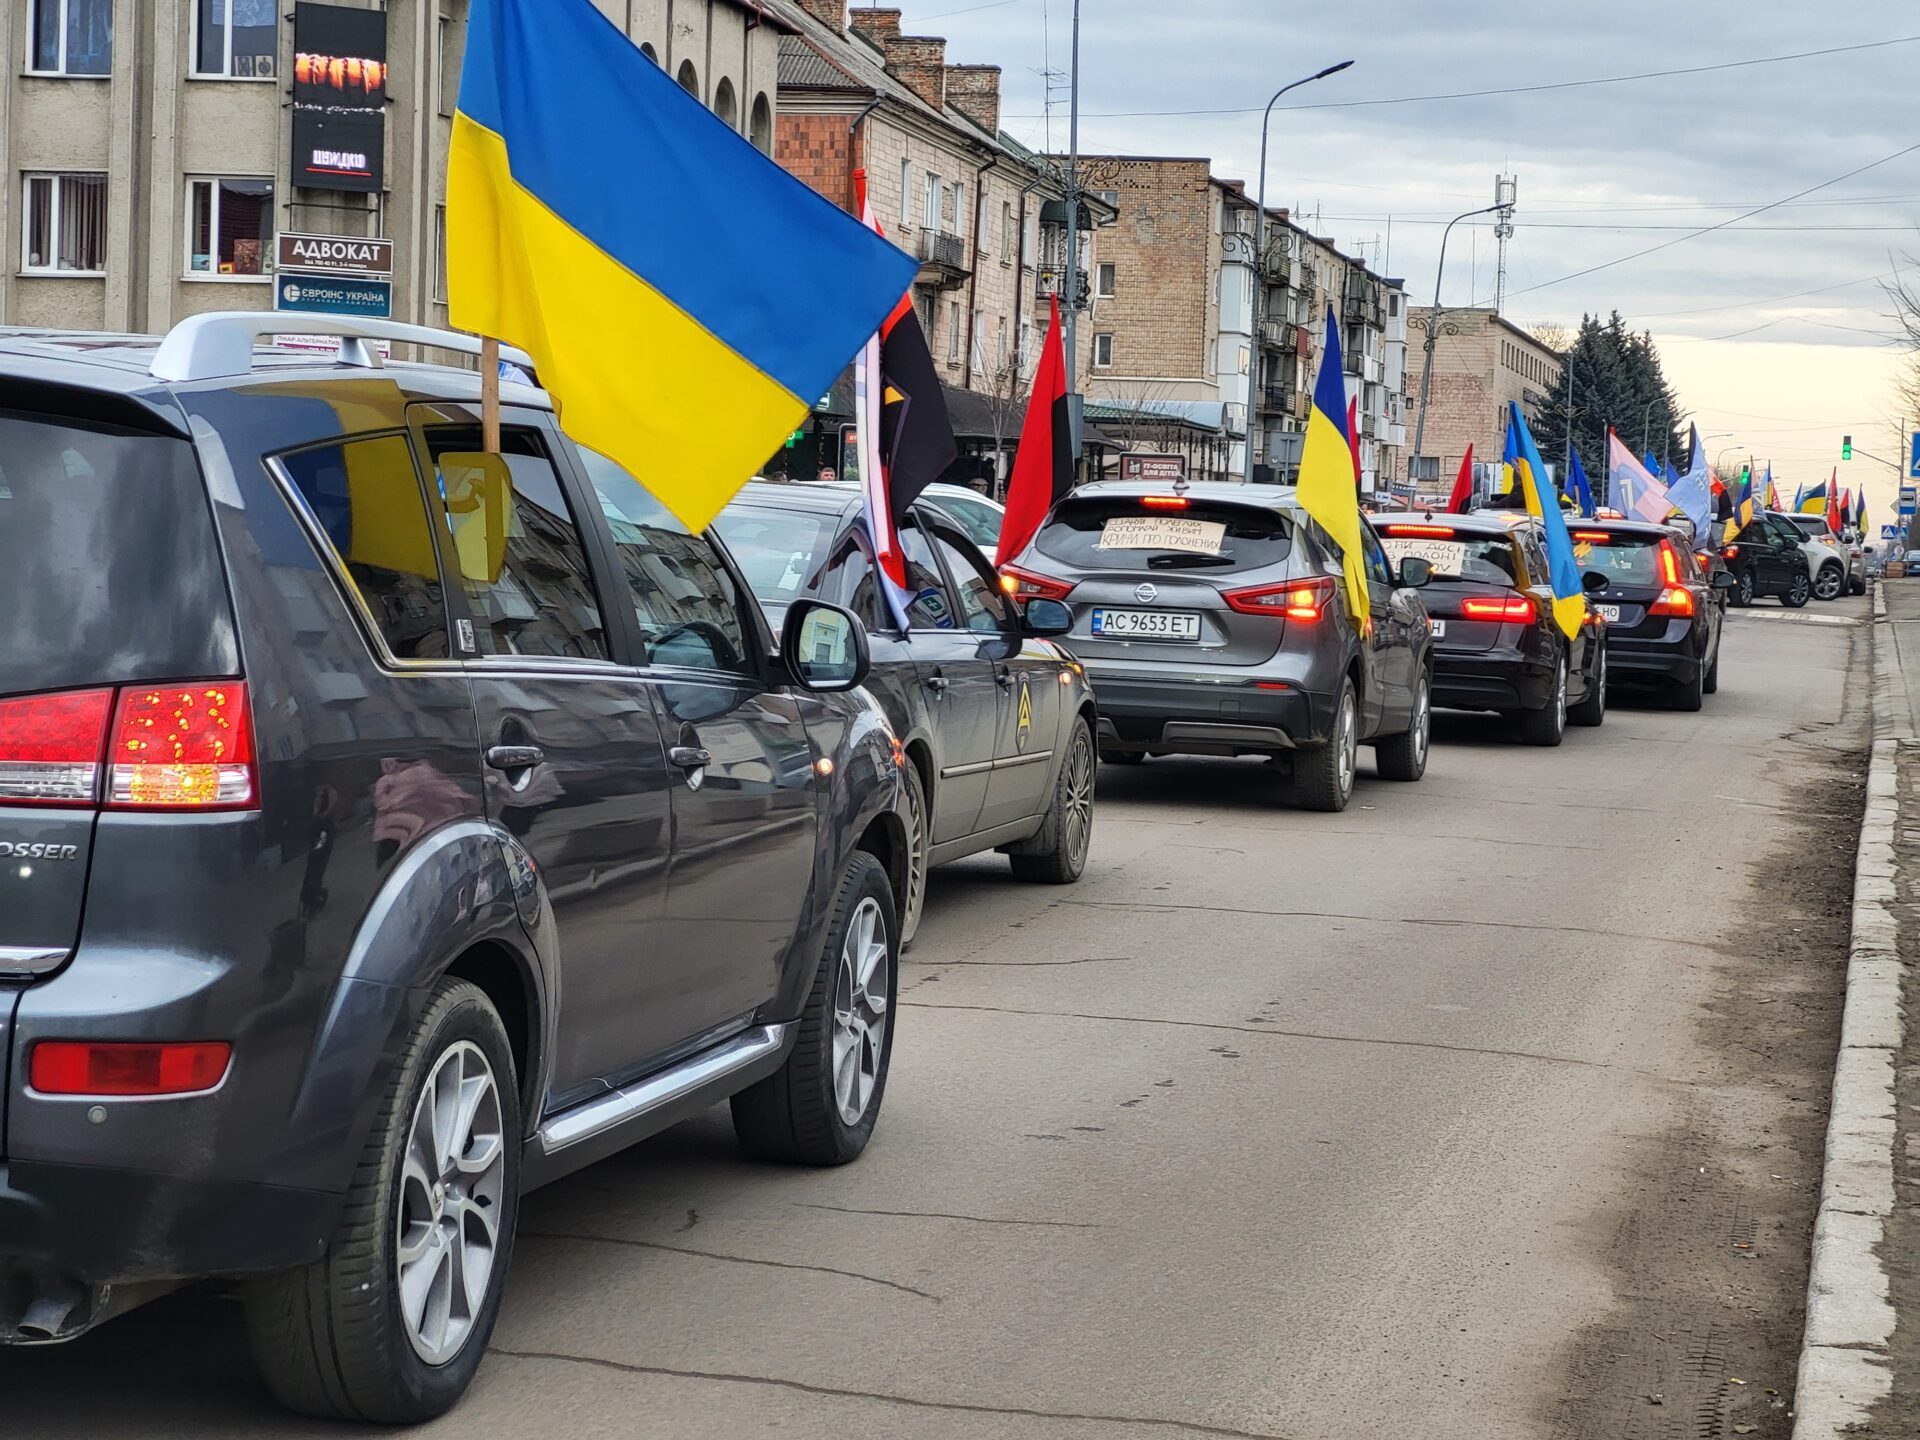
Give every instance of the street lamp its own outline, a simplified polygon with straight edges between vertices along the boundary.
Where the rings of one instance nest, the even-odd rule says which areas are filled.
[[[1426,419],[1436,339],[1443,314],[1440,301],[1447,241],[1454,225],[1465,219],[1507,209],[1504,204],[1498,203],[1460,214],[1449,221],[1443,232],[1438,264],[1433,307],[1430,311],[1424,348],[1423,371],[1413,450],[1409,462],[1409,482],[1413,482],[1412,467],[1423,454],[1424,425]]]
[[[1264,253],[1265,193],[1267,162],[1268,129],[1272,110],[1279,99],[1292,90],[1343,71],[1353,64],[1353,60],[1344,60],[1282,87],[1267,101],[1262,124],[1250,312],[1250,339],[1247,392],[1246,438],[1244,449],[1243,480],[1249,483],[1253,480],[1253,450],[1258,421],[1258,386],[1261,367],[1259,325],[1260,299],[1264,287],[1261,272]]]

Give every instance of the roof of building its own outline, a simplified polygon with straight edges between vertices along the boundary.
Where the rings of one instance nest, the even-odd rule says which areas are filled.
[[[1521,341],[1551,356],[1557,361],[1564,361],[1564,354],[1506,318],[1493,308],[1484,306],[1448,306],[1443,309],[1447,316],[1471,315],[1485,318],[1491,324],[1505,330]],[[1430,315],[1435,307],[1428,305],[1415,305],[1410,307],[1410,313]]]

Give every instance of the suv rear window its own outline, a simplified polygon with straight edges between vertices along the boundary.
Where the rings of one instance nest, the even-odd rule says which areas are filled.
[[[1197,570],[1230,573],[1264,568],[1287,560],[1292,548],[1292,525],[1287,517],[1264,508],[1197,501],[1182,507],[1150,507],[1137,497],[1092,497],[1063,503],[1038,533],[1034,545],[1045,556],[1083,570]]]
[[[0,409],[0,614],[6,615],[6,641],[0,645],[0,694],[155,680],[228,676],[240,670],[232,614],[209,505],[190,444],[176,437]]]
[[[1380,528],[1382,543],[1388,556],[1396,564],[1409,557],[1427,560],[1436,580],[1478,583],[1512,587],[1520,584],[1520,563],[1513,540],[1503,535],[1491,536],[1449,531],[1439,526],[1405,526],[1387,525]]]
[[[1654,536],[1600,531],[1574,531],[1572,537],[1576,558],[1584,572],[1603,574],[1612,584],[1632,586],[1655,586],[1663,583],[1659,554],[1660,540]],[[1675,546],[1676,558],[1687,553]]]

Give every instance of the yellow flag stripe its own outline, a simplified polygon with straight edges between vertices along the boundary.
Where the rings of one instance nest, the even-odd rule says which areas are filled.
[[[1310,415],[1297,482],[1297,500],[1303,510],[1312,517],[1339,547],[1349,611],[1356,625],[1365,630],[1371,622],[1358,502],[1351,450],[1336,424],[1316,407]]]

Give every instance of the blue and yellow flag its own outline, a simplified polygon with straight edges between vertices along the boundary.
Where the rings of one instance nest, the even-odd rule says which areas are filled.
[[[1296,482],[1298,504],[1339,547],[1348,609],[1355,623],[1364,633],[1371,625],[1358,499],[1350,437],[1347,428],[1348,407],[1338,326],[1331,305],[1327,311],[1325,339]]]
[[[473,0],[449,161],[446,242],[451,321],[462,329],[517,344],[531,353],[568,434],[626,467],[688,526],[702,529],[806,413],[910,286],[918,263],[778,167],[677,84],[586,0]]]
[[[1546,470],[1517,402],[1509,402],[1511,433],[1517,435],[1519,457],[1515,468],[1528,512],[1540,520],[1549,564],[1549,581],[1554,595],[1553,612],[1557,623],[1569,639],[1578,635],[1588,612],[1582,581],[1582,574],[1560,506],[1545,481]]]
[[[1577,449],[1571,451],[1569,498],[1573,501],[1582,517],[1593,518],[1596,506],[1589,480],[1584,471]]]
[[[1510,423],[1505,431],[1500,492],[1510,496],[1515,493],[1517,481],[1518,449],[1514,430]]]

